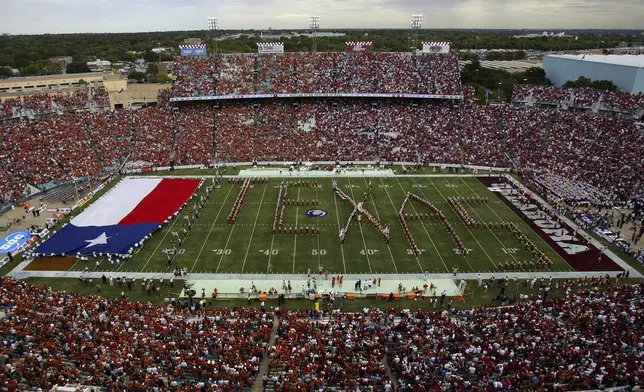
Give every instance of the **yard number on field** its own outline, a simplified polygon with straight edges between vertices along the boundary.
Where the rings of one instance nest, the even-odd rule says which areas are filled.
[[[460,249],[458,248],[453,248],[454,253],[458,255],[461,255],[462,253]],[[469,248],[467,249],[468,253],[468,254],[472,252],[473,250],[474,249],[469,249]]]
[[[230,255],[232,251],[230,250],[232,249],[213,249],[212,251],[217,255]]]
[[[319,249],[319,250],[314,248],[313,250],[312,248],[312,255],[316,256],[318,255],[322,256],[326,255],[326,250],[324,249]]]
[[[407,254],[410,255],[414,255],[414,251],[411,249],[407,249]],[[427,250],[423,249],[419,249],[419,250],[421,254],[425,251]]]
[[[361,255],[370,255],[370,256],[375,254],[376,253],[380,251],[376,249],[362,249],[360,252]]]
[[[276,255],[280,252],[279,251],[278,249],[268,249],[264,250],[259,250],[260,253],[262,253],[267,256],[270,255]]]
[[[501,249],[504,253],[505,254],[514,254],[520,249],[516,248],[505,248],[505,247]]]

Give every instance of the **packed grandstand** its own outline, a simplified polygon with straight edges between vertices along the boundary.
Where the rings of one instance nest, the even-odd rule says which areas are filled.
[[[644,128],[634,117],[644,106],[644,97],[617,92],[524,85],[515,86],[512,105],[478,105],[471,87],[461,85],[457,58],[453,54],[416,56],[399,53],[288,53],[280,56],[234,55],[174,59],[176,79],[170,91],[161,92],[156,107],[113,111],[88,110],[109,104],[107,94],[98,88],[69,95],[34,95],[1,101],[0,205],[11,205],[37,191],[70,182],[72,178],[148,170],[167,165],[211,165],[215,162],[367,161],[452,164],[508,168],[521,174],[532,188],[560,189],[563,198],[603,205],[623,203],[644,196]],[[544,295],[515,298],[505,308],[457,310],[441,306],[441,312],[385,311],[367,309],[362,313],[235,309],[219,310],[171,301],[161,306],[59,292],[7,278],[0,278],[0,389],[12,391],[50,388],[54,385],[81,384],[128,391],[248,390],[258,382],[271,391],[353,390],[404,391],[449,390],[575,390],[642,385],[644,345],[642,312],[643,284],[608,287],[608,280],[599,278],[557,300]],[[170,98],[192,98],[263,94],[318,94],[381,94],[440,95],[449,99],[337,97],[304,97],[170,102]],[[575,178],[573,190],[561,184],[561,178]],[[265,355],[270,368],[257,380]]]

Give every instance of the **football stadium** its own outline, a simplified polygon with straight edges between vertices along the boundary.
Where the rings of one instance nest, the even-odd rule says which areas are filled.
[[[423,41],[411,52],[384,51],[371,41],[347,41],[345,51],[288,52],[281,41],[258,42],[256,53],[210,53],[206,44],[180,44],[172,61],[172,83],[158,93],[155,105],[115,108],[128,100],[125,80],[110,87],[76,82],[72,91],[1,96],[0,219],[0,390],[7,391],[533,391],[635,391],[643,384],[644,218],[644,96],[628,92],[518,83],[506,103],[476,100],[474,87],[462,82],[458,55],[447,41]],[[423,16],[413,15],[412,28],[418,32]],[[319,29],[319,18],[311,17],[311,30]]]

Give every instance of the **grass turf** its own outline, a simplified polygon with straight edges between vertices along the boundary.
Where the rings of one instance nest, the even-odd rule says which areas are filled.
[[[317,272],[319,267],[333,273],[389,273],[450,272],[457,266],[460,272],[475,272],[496,271],[499,263],[530,260],[531,256],[518,241],[507,232],[482,229],[467,229],[449,206],[446,199],[455,196],[489,196],[489,204],[466,205],[469,215],[485,222],[511,221],[516,223],[530,239],[546,253],[554,263],[552,271],[571,271],[571,267],[511,210],[483,186],[475,177],[398,177],[394,178],[337,178],[337,185],[358,202],[371,181],[373,190],[364,206],[386,226],[391,227],[391,241],[386,245],[375,228],[364,219],[351,225],[344,247],[339,244],[339,229],[345,225],[352,208],[333,195],[331,178],[316,179],[320,187],[289,187],[288,199],[319,200],[319,207],[286,206],[286,225],[319,227],[320,235],[273,234],[272,227],[280,179],[271,179],[265,184],[253,184],[236,223],[228,224],[227,219],[241,185],[222,180],[206,205],[184,243],[184,250],[175,259],[173,267],[169,268],[164,250],[173,248],[179,241],[174,233],[181,234],[198,196],[182,210],[178,218],[158,231],[132,259],[116,268],[103,261],[97,270],[128,272],[170,272],[174,266],[185,267],[191,273],[298,273]],[[467,257],[457,254],[454,243],[439,221],[409,221],[410,230],[422,253],[417,257],[412,254],[396,215],[407,192],[415,193],[436,205],[446,216],[467,248],[471,250]],[[307,218],[306,211],[316,207],[328,213],[322,218]],[[423,207],[409,203],[404,211],[410,214],[419,213]],[[78,262],[72,269],[81,270],[86,266]]]

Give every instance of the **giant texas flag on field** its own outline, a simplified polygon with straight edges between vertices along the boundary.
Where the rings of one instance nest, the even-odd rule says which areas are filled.
[[[129,249],[156,230],[185,204],[197,188],[200,180],[185,179],[127,178],[122,181],[110,191],[76,217],[66,226],[36,249],[35,253],[43,255],[70,255],[100,253],[127,254]]]

